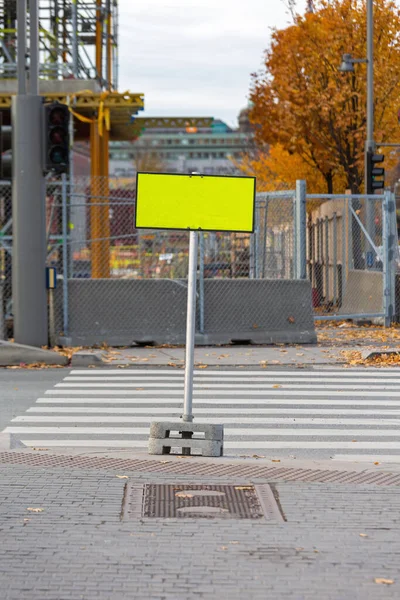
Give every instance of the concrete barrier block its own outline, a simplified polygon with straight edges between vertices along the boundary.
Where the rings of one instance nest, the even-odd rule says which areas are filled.
[[[153,280],[73,279],[68,282],[69,306],[69,328],[68,337],[70,345],[85,346],[99,345],[104,342],[113,346],[153,343],[158,344],[185,344],[187,285],[185,280]],[[308,280],[205,279],[204,285],[205,295],[204,300],[205,332],[199,332],[199,302],[197,302],[197,321],[196,344],[202,345],[244,342],[259,344],[288,343],[316,343],[311,297],[311,286]],[[61,287],[56,296],[58,319],[61,314]],[[61,330],[61,324],[56,322],[56,330]]]

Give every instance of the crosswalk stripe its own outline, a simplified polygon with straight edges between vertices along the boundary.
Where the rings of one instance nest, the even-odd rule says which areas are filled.
[[[377,462],[381,463],[385,462],[393,462],[400,463],[400,455],[398,454],[389,455],[369,454],[336,454],[331,457],[332,460],[341,461],[349,461],[356,462],[360,461]]]
[[[70,404],[83,404],[87,403],[108,404],[165,404],[172,405],[177,404],[182,406],[183,401],[183,397],[173,398],[160,396],[154,397],[141,397],[138,395],[135,397],[98,397],[94,398],[90,397],[59,397],[53,398],[50,396],[38,399],[37,403]],[[220,398],[218,399],[198,398],[194,395],[194,403],[213,406],[218,405],[244,405],[248,404],[260,406],[261,407],[269,404],[286,406],[287,405],[319,405],[324,404],[329,397],[311,400],[309,399],[285,400],[285,398],[263,398],[253,399],[249,397],[235,398]],[[368,400],[351,399],[339,399],[331,400],[331,406],[347,405],[372,406],[376,404],[372,399]],[[379,400],[379,406],[400,406],[400,400]]]
[[[119,395],[123,394],[133,396],[154,395],[154,390],[137,390],[125,391],[109,389],[108,390],[100,389],[69,389],[67,393],[70,395],[93,395]],[[330,390],[327,393],[322,390],[313,390],[307,389],[307,396],[321,396],[326,397],[350,395],[358,397],[373,396],[377,395],[375,391],[353,390]],[[246,394],[247,398],[254,396],[305,396],[305,391],[279,389],[267,390],[246,390]],[[243,395],[243,390],[232,389],[213,389],[212,395],[237,395],[235,396]],[[392,397],[400,397],[400,391],[383,391],[379,390],[379,396]],[[209,389],[198,389],[194,388],[193,396],[205,396],[210,395]],[[66,390],[57,388],[50,391],[46,391],[46,394],[62,395],[66,393]],[[168,396],[172,393],[163,389],[155,393],[161,396]],[[140,391],[140,394],[136,394],[135,391]]]
[[[346,419],[324,418],[307,418],[289,417],[285,418],[245,417],[239,415],[235,417],[223,417],[224,424],[231,423],[245,424],[282,425],[288,424],[303,425],[349,425],[353,426],[358,425],[378,426],[391,425],[396,425],[400,427],[400,418],[396,419],[391,418],[387,419],[366,419],[350,418]],[[19,416],[12,419],[11,423],[48,423],[52,422],[67,423],[149,423],[157,418],[156,413],[152,416],[131,416],[127,415],[115,416],[106,415],[102,416],[61,416],[57,415],[51,416],[47,415],[41,416]],[[170,418],[171,420],[179,418],[180,412],[169,411],[168,416],[163,414],[163,420]],[[213,423],[217,417],[201,417],[201,423]]]
[[[194,375],[203,376],[216,376],[223,377],[228,376],[247,377],[280,375],[288,378],[317,377],[333,375],[339,375],[342,377],[354,377],[356,373],[364,378],[367,377],[379,378],[381,376],[399,378],[398,372],[392,368],[368,369],[363,368],[359,369],[352,368],[348,370],[342,368],[317,370],[302,370],[298,369],[294,370],[246,370],[239,368],[236,370],[217,370],[213,369],[203,370],[194,369]],[[90,376],[99,375],[103,376],[116,375],[127,375],[131,376],[136,375],[143,375],[155,377],[160,377],[174,374],[181,377],[184,373],[183,369],[176,370],[172,368],[168,369],[139,369],[133,368],[124,370],[122,369],[96,369],[72,370],[69,375],[83,375]]]
[[[229,429],[229,427],[224,429],[224,436],[248,436],[252,437],[259,436],[275,437],[286,436],[323,437],[339,437],[343,436],[350,437],[394,437],[399,436],[399,430],[373,430],[369,429],[365,430],[351,429],[317,429],[283,428],[268,429],[260,428],[239,428]],[[76,426],[72,427],[56,426],[51,427],[41,426],[33,426],[28,429],[33,434],[52,434],[56,433],[69,435],[76,434],[131,435],[149,435],[149,426],[135,427],[84,427]],[[26,433],[26,427],[14,426],[9,426],[3,431],[15,434]]]
[[[365,382],[359,378],[348,378],[341,380],[336,377],[316,377],[304,378],[304,382],[291,384],[291,380],[284,376],[261,376],[257,375],[250,377],[241,377],[240,382],[245,382],[245,386],[251,384],[258,385],[262,383],[268,384],[283,383],[287,385],[313,385],[317,383],[327,384],[331,383],[343,385],[348,385],[353,384],[365,387]],[[143,375],[141,376],[127,376],[123,377],[115,376],[80,377],[71,376],[65,377],[64,382],[71,382],[115,383],[122,382],[146,382],[150,377]],[[213,376],[194,376],[194,383],[206,385],[215,382],[219,384],[234,383],[238,385],[238,377],[222,377],[211,375]],[[178,376],[165,376],[161,378],[153,378],[155,383],[163,385],[167,382],[179,383],[185,379],[183,373]],[[384,386],[400,385],[400,376],[385,382]],[[368,380],[368,385],[382,385],[381,380],[377,378]]]
[[[354,415],[359,416],[372,415],[393,416],[400,415],[400,409],[372,410],[362,408],[360,409],[337,409],[331,408],[317,409],[313,407],[309,409],[303,408],[282,408],[280,405],[275,408],[231,408],[225,406],[221,408],[213,408],[195,407],[196,414],[216,414],[221,413],[224,415],[245,415],[252,414],[256,415],[285,414],[289,414],[294,416],[302,414],[325,415]],[[35,406],[27,409],[27,412],[42,413],[62,413],[75,414],[82,413],[123,414],[127,415],[132,414],[150,414],[154,416],[169,414],[172,409],[168,407],[161,406],[155,407],[148,407],[138,406],[134,408],[123,407],[125,408],[115,407],[109,408],[101,406],[97,407],[89,406],[60,406]]]
[[[89,383],[85,382],[61,383],[56,384],[55,388],[77,388],[86,390],[86,388],[107,388],[138,389],[139,384],[142,389],[149,388],[163,388],[168,387],[168,389],[176,388],[183,389],[184,383],[182,379],[182,382],[176,382],[165,384],[165,382],[143,382],[129,383],[111,382]],[[284,391],[293,389],[300,390],[310,390],[310,384],[293,384],[284,382],[279,384],[281,387],[275,387],[276,381],[267,383],[263,382],[258,383],[253,381],[248,383],[223,383],[223,388],[228,390],[235,389],[243,389],[251,391],[254,389],[274,389]],[[365,389],[365,383],[358,383],[344,384],[336,381],[336,384],[320,384],[312,386],[313,390],[317,389],[325,390],[348,391]],[[390,385],[374,384],[369,384],[370,396],[376,391],[390,390],[394,391],[399,388]],[[206,389],[219,389],[222,383],[205,382],[207,383],[195,383],[194,387],[194,391]],[[400,391],[394,395],[400,395]]]
[[[270,442],[258,441],[255,443],[250,440],[246,442],[238,441],[232,441],[224,442],[224,449],[269,449],[275,452],[280,449],[334,449],[338,448],[347,449],[360,449],[371,450],[375,452],[381,450],[400,450],[400,442],[361,442],[357,443],[337,441],[331,442],[320,442],[274,441]],[[46,445],[49,447],[89,447],[128,448],[134,447],[141,448],[147,448],[148,444],[148,440],[121,440],[83,439],[78,441],[69,439],[37,439],[21,438],[22,443],[30,447],[39,447]]]

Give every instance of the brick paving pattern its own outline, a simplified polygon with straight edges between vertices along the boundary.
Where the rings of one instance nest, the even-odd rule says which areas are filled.
[[[270,600],[362,600],[399,599],[400,592],[400,495],[396,487],[276,481],[274,486],[287,522],[204,519],[145,519],[121,520],[122,497],[127,479],[118,478],[119,472],[92,469],[42,468],[20,465],[0,465],[0,596],[2,600],[188,600],[206,598]],[[195,484],[200,482],[247,485],[254,480],[230,476],[226,479],[164,473],[142,473],[124,471],[130,482]],[[376,584],[374,578],[394,579],[394,585]],[[273,483],[273,479],[258,479],[257,483]],[[44,509],[38,513],[27,508]]]

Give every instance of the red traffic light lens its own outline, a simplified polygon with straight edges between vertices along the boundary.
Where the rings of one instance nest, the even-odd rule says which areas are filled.
[[[66,133],[64,129],[60,127],[55,127],[54,129],[50,131],[49,135],[49,139],[52,144],[55,144],[60,145],[64,143],[65,143],[65,133]]]
[[[57,125],[63,125],[66,121],[66,114],[64,110],[62,108],[56,107],[49,113],[49,123],[54,126]]]

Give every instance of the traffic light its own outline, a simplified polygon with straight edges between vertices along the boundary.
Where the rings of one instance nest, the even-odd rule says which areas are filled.
[[[44,157],[44,171],[47,172],[53,171],[57,173],[64,173],[68,171],[69,167],[69,122],[70,116],[68,106],[57,102],[43,104],[43,121],[44,137],[43,141]]]
[[[3,125],[3,114],[0,110],[0,179],[5,180],[12,180],[12,130],[11,125]]]
[[[383,162],[384,158],[384,155],[376,154],[372,151],[367,151],[367,175],[366,190],[367,194],[374,194],[375,190],[382,189],[384,188],[384,179],[385,172],[384,168],[374,166],[377,164]],[[378,177],[382,177],[383,179],[379,180],[375,179]]]

